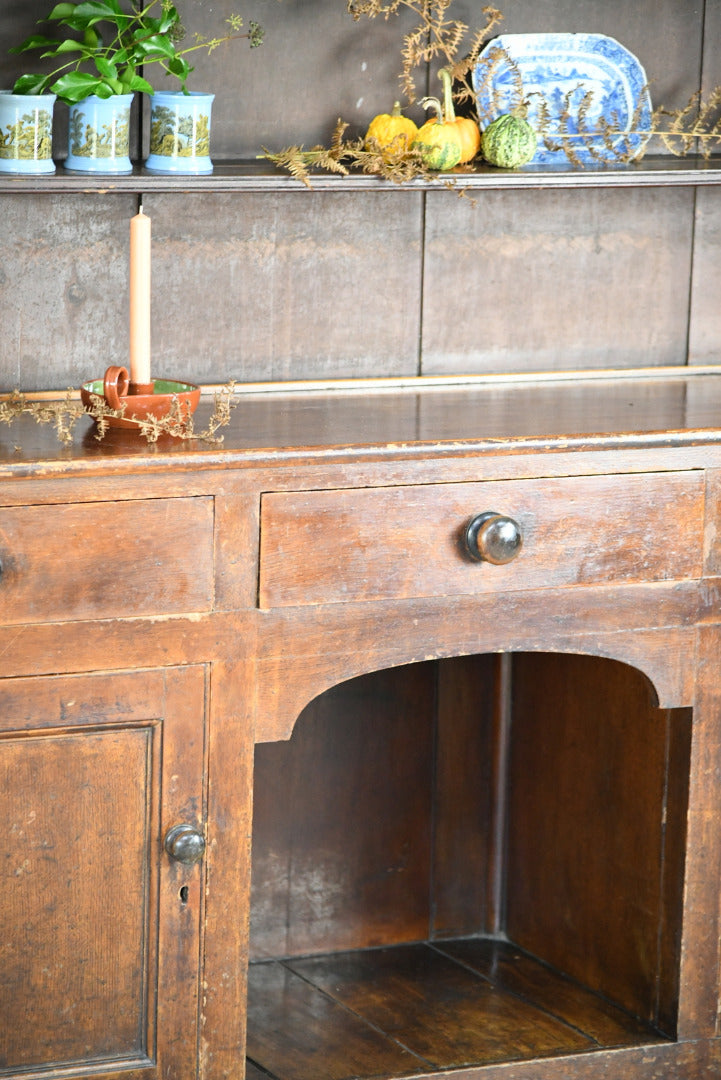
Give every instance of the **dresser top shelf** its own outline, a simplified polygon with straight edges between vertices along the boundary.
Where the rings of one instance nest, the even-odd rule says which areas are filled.
[[[721,181],[721,157],[649,155],[634,165],[569,167],[527,166],[520,169],[504,170],[485,165],[457,168],[430,180],[420,178],[399,184],[358,172],[342,175],[316,170],[311,173],[311,186],[314,191],[362,191],[367,192],[446,191],[449,186],[477,191],[501,189],[718,185]],[[97,194],[172,192],[185,194],[202,193],[282,192],[307,191],[306,184],[266,160],[215,160],[212,174],[192,176],[154,173],[136,164],[131,173],[122,175],[85,174],[67,171],[59,164],[55,174],[37,176],[0,173],[0,193]]]
[[[0,469],[3,476],[29,476],[36,472],[121,471],[137,466],[211,467],[308,461],[423,457],[502,452],[634,449],[721,445],[721,369],[667,369],[606,372],[570,372],[545,375],[490,375],[451,379],[430,377],[386,380],[342,380],[332,383],[253,384],[235,387],[229,423],[219,431],[222,442],[165,438],[151,445],[133,432],[113,431],[99,441],[90,417],[76,422],[71,444],[61,444],[51,424],[41,424],[24,415],[0,429]],[[213,410],[213,391],[207,387],[196,416],[195,430],[202,433]]]

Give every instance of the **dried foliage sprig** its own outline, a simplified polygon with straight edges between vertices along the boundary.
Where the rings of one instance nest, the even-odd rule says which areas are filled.
[[[467,79],[485,42],[504,18],[496,7],[488,6],[481,9],[486,21],[484,26],[473,33],[471,40],[467,40],[469,25],[461,20],[449,17],[449,10],[454,0],[348,0],[347,9],[356,22],[363,16],[373,19],[380,16],[387,20],[404,8],[414,12],[421,21],[403,37],[401,52],[402,65],[399,79],[404,93],[410,105],[417,99],[416,70],[422,65],[440,61],[440,66],[450,69],[454,81],[463,84],[463,93],[469,95],[468,100],[472,100],[473,92]]]
[[[652,127],[653,133],[659,136],[665,148],[676,156],[683,156],[696,149],[706,159],[715,151],[721,149],[721,87],[715,87],[705,101],[698,91],[683,108],[672,110],[662,106],[654,110]]]
[[[415,151],[400,151],[396,153],[381,152],[373,147],[366,146],[363,139],[343,140],[348,124],[340,119],[336,123],[329,148],[319,145],[306,149],[302,146],[292,146],[276,153],[263,148],[263,157],[289,172],[307,187],[311,187],[312,169],[320,169],[347,176],[353,167],[368,175],[375,175],[399,184],[415,178],[433,179],[436,175],[429,171]]]
[[[0,402],[0,423],[10,424],[23,415],[29,415],[41,424],[52,424],[61,442],[68,444],[73,441],[75,425],[85,416],[91,416],[96,422],[95,439],[102,440],[111,428],[111,418],[121,418],[137,427],[138,432],[150,443],[157,442],[161,435],[169,435],[179,439],[222,443],[224,437],[217,435],[218,430],[229,423],[231,411],[237,403],[234,399],[235,382],[230,382],[219,389],[214,396],[214,409],[203,431],[195,431],[193,416],[182,409],[178,399],[172,403],[169,413],[163,417],[148,416],[145,420],[124,416],[125,407],[114,411],[101,395],[92,395],[90,404],[87,409],[73,396],[74,392],[70,389],[64,398],[54,401],[36,401],[17,390]]]
[[[593,101],[590,93],[582,94],[581,101],[571,104],[575,90],[567,92],[560,116],[554,121],[558,129],[550,133],[551,119],[547,103],[541,99],[536,105],[536,129],[547,150],[563,150],[571,164],[584,167],[576,148],[583,147],[591,158],[602,164],[639,162],[645,155],[651,138],[658,137],[666,150],[676,156],[684,156],[695,151],[707,160],[714,151],[721,149],[721,87],[716,87],[705,101],[697,91],[684,107],[673,110],[661,106],[653,111],[649,127],[641,126],[644,107],[643,94],[635,104],[630,120],[622,124],[618,116],[598,117],[592,125],[588,123],[588,113]]]
[[[293,177],[303,182],[306,186],[310,187],[310,169],[315,167],[346,176],[349,170],[342,160],[347,155],[343,136],[349,125],[339,118],[334,129],[329,147],[318,145],[306,150],[303,146],[293,146],[276,153],[270,151],[264,147],[260,156],[289,171]]]
[[[72,429],[84,413],[83,406],[76,400],[72,400],[73,391],[69,390],[64,398],[56,401],[33,401],[16,389],[9,397],[0,402],[0,423],[10,424],[23,414],[32,415],[38,423],[53,425],[61,442],[67,443],[73,440]]]

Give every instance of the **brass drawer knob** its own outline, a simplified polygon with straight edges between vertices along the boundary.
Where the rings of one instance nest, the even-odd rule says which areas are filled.
[[[175,860],[188,865],[194,864],[202,859],[205,849],[205,841],[203,835],[190,824],[180,824],[171,828],[166,835],[164,844],[166,852]]]
[[[466,527],[464,538],[467,552],[471,558],[477,561],[485,561],[498,565],[507,563],[514,559],[520,551],[523,543],[521,529],[516,521],[495,511],[488,511],[475,516]]]

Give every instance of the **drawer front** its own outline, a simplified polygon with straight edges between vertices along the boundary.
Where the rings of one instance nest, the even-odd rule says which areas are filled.
[[[262,608],[284,606],[481,593],[572,585],[688,578],[702,575],[703,475],[698,472],[533,479],[390,488],[268,493],[262,498],[259,603]],[[520,529],[523,544],[513,560],[502,565],[472,559],[466,551],[464,534],[473,517],[492,511],[514,520]]]
[[[120,502],[0,508],[0,623],[5,624],[112,618],[205,611],[213,604],[213,501],[207,497]]]

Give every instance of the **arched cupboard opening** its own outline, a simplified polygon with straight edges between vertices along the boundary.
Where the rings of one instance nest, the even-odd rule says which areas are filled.
[[[674,1039],[677,1015],[684,857],[692,710],[658,708],[654,688],[642,672],[617,660],[577,654],[517,651],[429,660],[357,676],[318,695],[300,714],[290,741],[260,744],[256,749],[248,1018],[248,1074],[291,1080],[411,1075]]]

